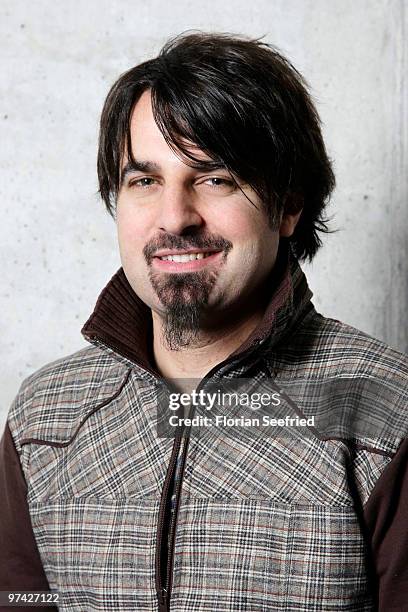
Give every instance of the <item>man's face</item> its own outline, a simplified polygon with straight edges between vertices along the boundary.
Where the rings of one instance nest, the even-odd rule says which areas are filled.
[[[242,316],[243,309],[255,305],[263,282],[275,263],[279,239],[279,229],[271,229],[260,201],[253,190],[236,176],[241,191],[234,183],[225,167],[210,171],[187,166],[168,146],[154,120],[151,105],[150,91],[145,91],[135,106],[131,119],[132,152],[138,167],[130,167],[125,156],[122,166],[122,182],[117,201],[117,227],[121,260],[126,276],[135,292],[162,320],[168,346],[174,349],[190,344],[200,330],[210,330],[216,326],[231,322],[231,317]],[[205,160],[210,159],[191,144],[195,156]]]

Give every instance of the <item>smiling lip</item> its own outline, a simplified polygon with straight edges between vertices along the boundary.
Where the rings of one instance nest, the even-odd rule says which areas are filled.
[[[165,249],[158,251],[155,253],[154,257],[161,257],[169,255],[177,255],[197,253],[215,253],[220,251],[213,249],[200,249],[191,247],[187,249],[172,249],[174,250],[169,249],[165,250]]]
[[[210,264],[218,261],[223,252],[209,249],[196,249],[190,248],[183,250],[166,250],[158,251],[154,257],[153,256],[152,264],[157,270],[169,272],[192,272],[200,270]],[[176,255],[191,254],[193,253],[202,253],[207,255],[204,258],[191,260],[185,262],[181,262],[159,259],[162,257],[169,255]]]

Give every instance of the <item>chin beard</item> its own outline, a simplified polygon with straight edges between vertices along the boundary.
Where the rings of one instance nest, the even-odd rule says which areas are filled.
[[[163,340],[170,350],[179,350],[184,347],[191,345],[198,336],[201,326],[203,313],[208,303],[211,290],[217,277],[216,272],[203,271],[192,273],[175,273],[166,275],[150,272],[150,279],[154,289],[165,309],[163,320]]]

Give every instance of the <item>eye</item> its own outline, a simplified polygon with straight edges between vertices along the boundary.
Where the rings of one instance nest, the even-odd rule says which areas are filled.
[[[133,179],[129,181],[128,186],[131,187],[137,187],[146,188],[152,186],[156,179],[155,179],[151,177],[140,177],[142,178]]]
[[[209,177],[204,180],[203,184],[207,185],[214,190],[231,191],[235,190],[237,184],[232,180],[228,178],[220,177],[212,176],[214,177]]]

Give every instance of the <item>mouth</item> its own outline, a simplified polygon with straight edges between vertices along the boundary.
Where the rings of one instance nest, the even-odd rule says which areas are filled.
[[[205,267],[220,260],[223,251],[205,250],[198,250],[188,249],[190,250],[178,251],[169,251],[171,250],[157,252],[152,261],[152,265],[158,270],[169,272],[191,272],[203,269]]]

